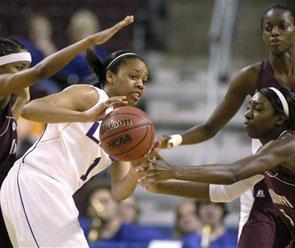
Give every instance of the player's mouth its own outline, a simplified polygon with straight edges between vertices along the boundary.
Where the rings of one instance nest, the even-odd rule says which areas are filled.
[[[272,38],[274,39],[270,39],[270,45],[277,46],[282,44],[282,40],[278,38]]]
[[[133,91],[135,92],[131,92],[131,94],[132,98],[136,101],[139,101],[142,96],[142,93],[138,91]]]

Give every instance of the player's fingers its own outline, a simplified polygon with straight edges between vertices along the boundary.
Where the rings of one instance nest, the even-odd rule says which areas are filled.
[[[128,25],[129,25],[134,22],[134,16],[133,15],[129,16],[129,15],[125,17],[120,23],[120,25],[122,25],[124,27]]]

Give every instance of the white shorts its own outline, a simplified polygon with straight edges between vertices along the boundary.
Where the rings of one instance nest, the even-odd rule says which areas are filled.
[[[10,171],[1,188],[1,207],[5,222],[9,235],[14,247],[80,247],[78,248],[88,247],[86,239],[78,221],[78,211],[72,198],[72,194],[66,185],[56,180],[25,164],[21,164],[19,160]]]

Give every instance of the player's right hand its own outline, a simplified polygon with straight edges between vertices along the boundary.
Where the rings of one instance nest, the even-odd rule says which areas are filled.
[[[127,16],[122,20],[111,27],[95,34],[94,34],[91,36],[90,37],[93,42],[91,42],[97,45],[105,43],[107,41],[115,34],[120,30],[125,27],[128,26],[134,22],[134,16],[130,15],[132,16]]]
[[[89,109],[89,110],[83,112],[83,113],[85,117],[85,121],[88,122],[100,121],[101,120],[107,115],[107,109],[111,108],[115,108],[121,106],[125,106],[128,104],[127,97],[125,96],[115,96],[117,97],[112,97],[110,98],[106,101],[101,103],[94,107]]]
[[[167,149],[167,148],[169,149],[173,147],[173,143],[172,146],[170,142],[169,142],[171,138],[171,136],[165,135],[164,135],[156,141],[154,147],[154,149],[158,150],[159,149]]]

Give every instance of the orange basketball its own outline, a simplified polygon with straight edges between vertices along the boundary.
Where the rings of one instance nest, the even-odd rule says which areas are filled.
[[[155,137],[155,130],[153,122],[151,121],[146,113],[136,107],[124,106],[115,109],[106,116],[103,120],[100,127],[100,137],[101,145],[105,152],[111,156],[118,160],[125,161],[135,160],[140,158],[150,151],[154,143]]]

